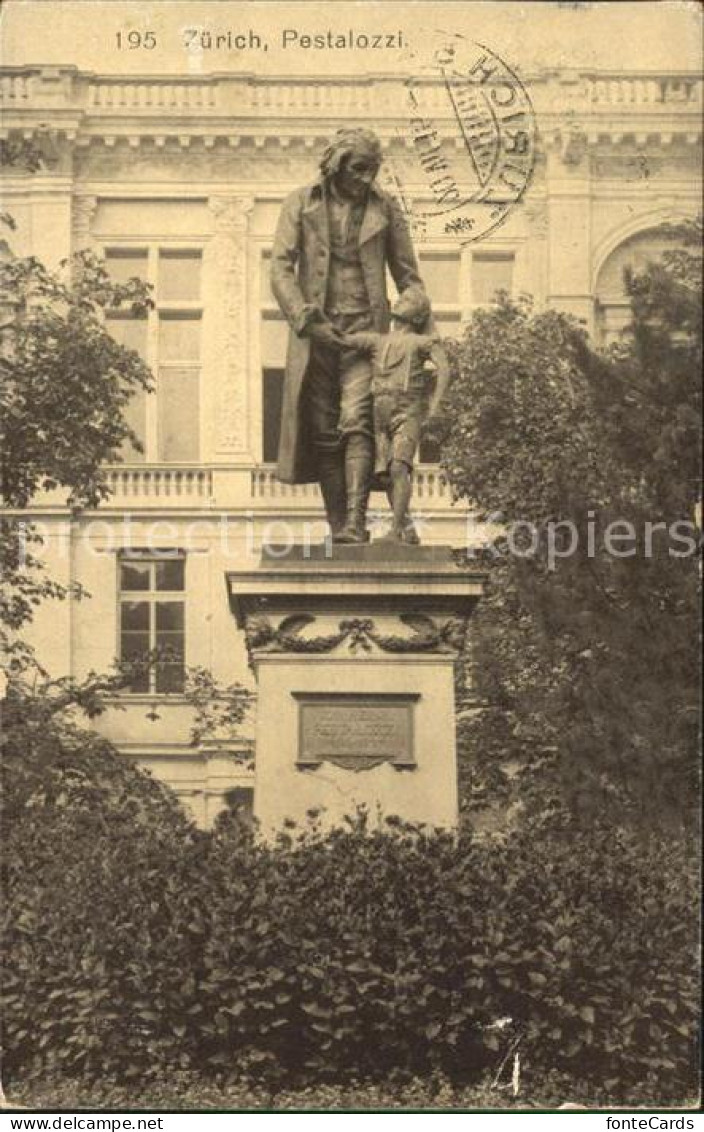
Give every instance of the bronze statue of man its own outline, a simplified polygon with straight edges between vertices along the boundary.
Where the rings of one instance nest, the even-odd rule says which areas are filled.
[[[366,511],[374,463],[371,382],[370,357],[346,344],[345,335],[362,331],[388,332],[389,306],[386,290],[387,266],[400,293],[412,285],[422,285],[407,223],[398,203],[374,183],[381,164],[381,145],[374,132],[361,128],[346,128],[337,133],[322,155],[319,180],[292,192],[283,203],[274,241],[271,268],[272,289],[290,327],[284,389],[277,477],[287,483],[319,482],[332,535],[335,542],[360,543],[366,541]]]

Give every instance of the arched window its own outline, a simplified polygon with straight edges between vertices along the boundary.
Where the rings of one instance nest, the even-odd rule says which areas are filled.
[[[610,253],[599,270],[595,289],[597,337],[601,345],[607,345],[621,337],[630,322],[630,303],[624,283],[624,272],[628,268],[636,272],[643,271],[650,262],[657,261],[666,250],[676,245],[677,241],[659,226],[639,232],[625,240]]]

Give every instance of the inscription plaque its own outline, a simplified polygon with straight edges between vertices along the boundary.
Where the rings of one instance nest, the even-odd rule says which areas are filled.
[[[325,761],[356,771],[372,768],[386,761],[399,768],[415,767],[413,743],[413,710],[419,695],[293,693],[299,705],[299,740],[297,765],[302,768],[316,766]]]

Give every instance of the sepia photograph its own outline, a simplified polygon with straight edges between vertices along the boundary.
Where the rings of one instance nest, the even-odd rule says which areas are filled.
[[[700,1127],[701,929],[702,7],[691,0],[365,0],[346,4],[299,0],[5,0],[0,9],[0,210],[2,927],[0,1120],[6,1129],[183,1129],[261,1114],[471,1114],[470,1119],[594,1119],[603,1130]]]

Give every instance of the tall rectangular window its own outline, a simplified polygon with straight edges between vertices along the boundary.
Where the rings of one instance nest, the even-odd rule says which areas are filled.
[[[135,667],[127,691],[131,693],[181,693],[184,688],[185,632],[185,558],[175,552],[163,552],[159,555],[126,554],[119,562],[119,608],[120,660]]]
[[[459,251],[450,249],[441,250],[422,250],[419,255],[420,274],[432,305],[435,332],[442,337],[457,338],[461,336],[461,260]],[[438,444],[427,437],[422,437],[419,448],[418,461],[422,464],[434,464],[439,462],[441,454]]]
[[[114,310],[107,313],[108,328],[113,337],[123,346],[136,351],[143,361],[148,361],[148,335],[149,323],[146,316],[138,318],[126,310]],[[124,284],[134,277],[146,281],[148,277],[148,253],[146,249],[129,248],[109,249],[106,253],[106,264],[109,274],[116,283]],[[125,443],[122,454],[127,463],[143,462],[146,458],[147,432],[147,395],[144,390],[138,389],[127,404],[124,414],[128,423],[140,442],[143,450],[139,451],[130,441]]]
[[[471,272],[471,297],[473,306],[484,306],[494,302],[499,291],[505,291],[511,294],[513,280],[514,258],[513,253],[494,252],[474,252],[472,257]]]
[[[421,251],[419,258],[420,273],[434,310],[454,310],[459,306],[460,280],[460,257],[457,251]]]
[[[286,354],[288,335],[288,325],[281,313],[270,287],[269,277],[271,260],[269,251],[264,251],[260,263],[260,346],[262,369],[262,457],[265,463],[275,462],[278,454]]]
[[[136,393],[127,409],[127,419],[143,445],[145,452],[139,453],[128,444],[123,456],[128,462],[143,461],[173,463],[197,462],[200,456],[200,400],[202,324],[201,284],[202,254],[200,249],[150,246],[143,248],[107,248],[105,254],[108,271],[116,281],[123,282],[134,276],[152,284],[155,309],[142,319],[134,319],[124,311],[108,311],[109,329],[118,341],[137,350],[150,367],[156,380],[156,390],[153,394]]]
[[[461,315],[461,262],[459,252],[450,250],[434,251],[420,251],[419,260],[420,274],[432,305],[435,327],[438,334],[445,337],[458,337],[460,333]]]
[[[283,382],[284,372],[282,368],[270,368],[264,367],[262,375],[263,418],[262,426],[263,430],[262,443],[264,461],[270,463],[276,462],[278,455],[278,451],[283,401]]]

